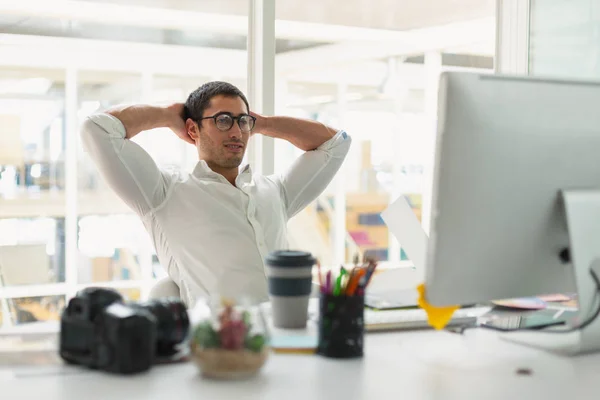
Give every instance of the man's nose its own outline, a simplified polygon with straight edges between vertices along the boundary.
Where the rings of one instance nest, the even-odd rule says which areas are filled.
[[[234,121],[234,123],[228,133],[230,138],[235,138],[240,139],[242,136],[242,132],[237,121]]]

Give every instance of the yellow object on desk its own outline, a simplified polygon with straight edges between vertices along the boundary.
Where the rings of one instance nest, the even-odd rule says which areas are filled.
[[[453,313],[460,307],[458,306],[437,307],[430,304],[426,301],[425,294],[425,284],[421,284],[416,288],[419,294],[418,301],[418,306],[425,310],[428,317],[428,322],[430,326],[437,330],[443,329],[448,323],[451,320]]]

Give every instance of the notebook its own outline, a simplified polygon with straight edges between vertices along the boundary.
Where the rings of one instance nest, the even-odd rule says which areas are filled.
[[[264,303],[259,306],[261,316],[269,341],[271,349],[277,353],[304,354],[315,354],[318,344],[318,336],[317,319],[309,317],[306,328],[302,329],[289,329],[277,328],[273,326],[271,315],[270,303]]]

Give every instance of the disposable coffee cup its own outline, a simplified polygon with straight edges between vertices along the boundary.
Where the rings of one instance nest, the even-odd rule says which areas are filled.
[[[316,261],[310,253],[301,251],[283,250],[273,252],[268,255],[265,261],[267,273],[273,325],[279,328],[297,329],[306,327],[308,313],[308,303],[312,288],[312,268]]]

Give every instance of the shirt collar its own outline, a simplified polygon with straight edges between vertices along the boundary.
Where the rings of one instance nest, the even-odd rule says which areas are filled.
[[[205,160],[199,160],[194,169],[192,175],[199,179],[214,178],[222,180],[226,180],[222,175],[215,172],[209,167]],[[247,164],[242,167],[238,176],[236,179],[236,183],[238,187],[252,182],[252,171],[250,166],[251,165]]]

